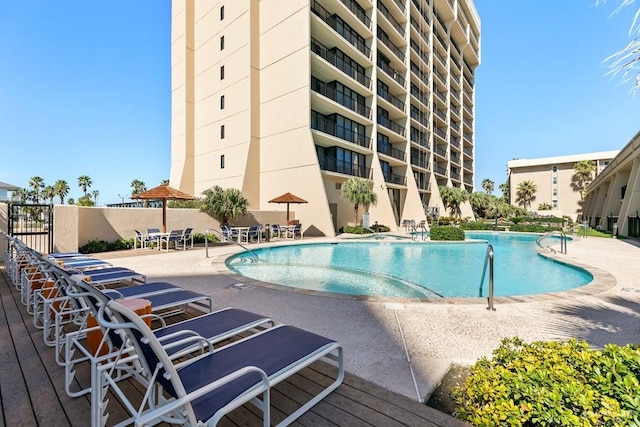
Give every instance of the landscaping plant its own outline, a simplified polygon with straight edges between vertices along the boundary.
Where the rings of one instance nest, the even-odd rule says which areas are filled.
[[[564,342],[539,342],[525,343],[517,337],[504,339],[501,344],[493,353],[493,359],[483,358],[472,367],[470,375],[462,386],[454,388],[452,392],[458,408],[455,412],[456,416],[477,426],[529,426],[533,425],[558,426],[640,426],[640,348],[636,345],[621,346],[610,344],[599,350],[591,349],[586,342],[575,339]]]

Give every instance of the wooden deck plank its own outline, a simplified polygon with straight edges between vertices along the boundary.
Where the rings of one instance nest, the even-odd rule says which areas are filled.
[[[64,390],[64,369],[55,363],[54,349],[46,346],[42,339],[42,332],[33,326],[32,317],[20,302],[19,292],[10,283],[3,266],[0,264],[0,341],[3,345],[0,351],[0,369],[15,375],[0,375],[0,401],[2,408],[0,427],[15,425],[56,425],[87,426],[89,421],[90,407],[90,397],[70,398]],[[436,427],[469,425],[348,373],[341,386],[293,423],[294,426],[413,426]],[[276,424],[298,408],[335,378],[336,367],[328,363],[317,362],[274,387],[271,394],[272,421]],[[229,427],[261,425],[262,413],[250,403],[234,411],[222,420],[220,426]],[[108,426],[129,416],[115,396],[110,396]],[[121,381],[121,386],[134,401],[140,399],[144,390],[140,384],[133,380]],[[89,365],[79,366],[76,380],[78,384],[89,384]],[[187,314],[174,317],[170,323],[187,318]]]

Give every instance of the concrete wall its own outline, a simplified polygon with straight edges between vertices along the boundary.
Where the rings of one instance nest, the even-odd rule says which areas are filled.
[[[136,229],[143,231],[147,228],[160,228],[162,223],[162,210],[158,208],[117,208],[95,207],[81,207],[73,205],[55,205],[54,210],[54,221],[53,225],[54,241],[53,247],[55,252],[75,251],[88,242],[94,240],[102,240],[110,242],[122,239],[130,239],[134,237]],[[220,225],[218,221],[196,209],[175,209],[167,208],[167,231],[174,229],[194,228],[194,233],[203,233],[208,229],[219,229]],[[280,211],[256,211],[234,220],[234,224],[240,226],[248,226],[256,224],[286,224],[286,212]],[[7,210],[7,204],[0,203],[0,230],[7,231],[8,227]],[[3,259],[6,249],[6,245],[0,241],[0,255]],[[291,210],[289,219],[295,219],[295,211]]]

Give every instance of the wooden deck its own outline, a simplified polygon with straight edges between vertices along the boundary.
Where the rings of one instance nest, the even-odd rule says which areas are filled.
[[[88,426],[90,418],[90,404],[87,397],[70,398],[64,391],[64,369],[55,363],[53,349],[44,344],[41,331],[34,327],[32,318],[20,301],[19,292],[10,282],[3,266],[0,267],[0,400],[2,411],[0,418],[0,427],[25,426]],[[342,385],[293,424],[299,426],[419,426],[423,427],[448,426],[465,426],[466,424],[434,409],[370,383],[358,377],[347,374]],[[330,380],[329,375],[333,375],[335,369],[327,364],[317,363],[275,387],[272,393],[272,418],[276,423],[297,408],[299,402],[305,402],[308,396]],[[260,414],[249,404],[230,414],[221,424],[225,426],[246,426],[261,425]],[[126,418],[124,410],[114,397],[109,404],[109,425]],[[88,371],[84,373],[79,371],[76,379],[82,384],[86,383]],[[131,393],[141,393],[135,382],[127,384]]]

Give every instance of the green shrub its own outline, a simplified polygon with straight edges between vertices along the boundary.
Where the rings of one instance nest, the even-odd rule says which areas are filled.
[[[495,227],[495,221],[488,222],[472,221],[474,222],[469,222],[461,224],[460,223],[460,228],[464,230],[489,230],[493,231]]]
[[[461,228],[457,227],[447,226],[432,226],[430,230],[430,240],[435,241],[461,241],[465,240],[465,236],[464,232]]]
[[[545,226],[538,224],[517,224],[509,227],[510,231],[517,232],[525,232],[540,233],[544,233],[552,231],[560,231],[563,229],[560,227],[555,227]]]
[[[338,230],[342,233],[359,234],[370,234],[373,232],[369,229],[361,226],[345,226]]]
[[[462,386],[454,388],[452,393],[458,407],[454,415],[477,426],[526,426],[530,425],[565,426],[615,426],[638,425],[640,421],[640,348],[636,345],[620,346],[609,344],[602,350],[592,350],[585,341],[573,339],[566,342],[535,342],[527,344],[516,338],[505,338],[493,354],[493,359],[482,358],[471,369],[471,374]]]
[[[79,252],[84,254],[124,250],[133,248],[133,239],[120,239],[113,242],[109,242],[102,240],[93,240],[88,242],[84,245],[79,248]]]

